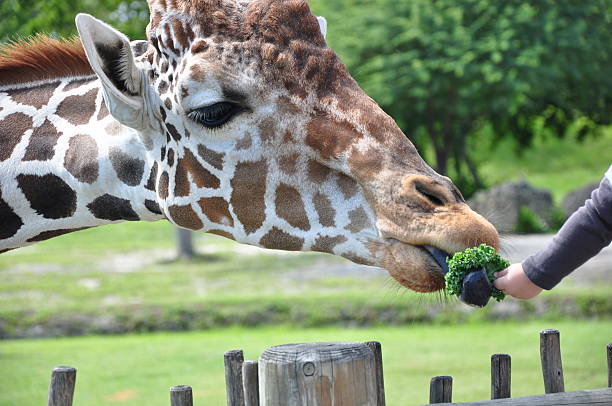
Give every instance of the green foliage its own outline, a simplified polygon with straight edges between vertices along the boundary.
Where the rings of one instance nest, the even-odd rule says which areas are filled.
[[[515,139],[520,150],[530,145],[536,132],[563,136],[573,124],[579,139],[598,132],[598,125],[611,123],[612,76],[607,73],[612,61],[612,3],[604,0],[587,0],[577,3],[571,0],[560,0],[491,2],[480,0],[311,0],[314,13],[325,15],[329,21],[329,42],[347,64],[358,81],[397,121],[423,154],[432,158],[440,172],[450,174],[462,188],[466,197],[486,183],[479,176],[479,165],[488,158],[475,159],[474,149],[485,149],[481,142],[473,145],[468,141],[485,128],[491,129],[487,137]],[[75,35],[74,17],[79,12],[89,13],[110,23],[133,39],[143,39],[149,14],[146,1],[104,0],[0,0],[0,9],[10,11],[3,16],[0,32],[0,42],[43,31],[56,36]]]
[[[612,61],[612,3],[604,0],[560,0],[492,2],[485,0],[382,0],[375,2],[360,0],[338,0],[329,2],[314,1],[315,9],[329,17],[329,41],[343,58],[358,81],[375,100],[400,123],[406,134],[423,150],[433,147],[437,169],[456,176],[471,177],[477,185],[481,185],[472,149],[482,145],[469,146],[467,140],[486,126],[497,139],[508,136],[514,138],[521,149],[529,145],[538,131],[563,136],[572,123],[579,123],[578,132],[581,138],[595,131],[596,125],[611,123],[612,78],[608,71]],[[359,27],[360,35],[355,35],[355,27]]]
[[[109,23],[122,31],[132,39],[143,39],[145,35],[145,28],[149,18],[148,8],[145,1],[99,0],[0,0],[0,9],[4,11],[11,11],[3,14],[0,29],[0,43],[39,33],[46,33],[55,36],[69,36],[76,35],[75,16],[81,12],[91,14]]]
[[[515,228],[515,233],[544,233],[550,230],[549,229],[548,225],[536,214],[526,206],[521,206],[519,210],[519,214]]]
[[[508,267],[510,263],[504,259],[491,247],[485,244],[481,244],[480,246],[467,249],[463,251],[455,253],[452,258],[448,259],[449,271],[445,276],[446,284],[446,289],[449,294],[461,295],[463,280],[469,271],[476,268],[484,267],[491,282],[495,280],[493,273]],[[505,298],[505,294],[501,291],[493,287],[492,296],[496,301],[501,301]]]

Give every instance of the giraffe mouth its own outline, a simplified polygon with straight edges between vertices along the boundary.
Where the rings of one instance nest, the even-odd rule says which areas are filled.
[[[380,265],[387,270],[391,276],[404,286],[414,291],[425,293],[432,292],[444,289],[445,284],[444,275],[447,270],[444,266],[446,254],[443,250],[433,247],[429,248],[441,259],[440,263],[436,259],[424,245],[415,245],[391,238],[388,245],[385,245],[384,254]]]
[[[433,246],[428,245],[424,245],[419,247],[427,252],[435,261],[440,268],[443,274],[448,273],[449,269],[447,259],[451,257],[451,254],[449,254],[445,251]]]

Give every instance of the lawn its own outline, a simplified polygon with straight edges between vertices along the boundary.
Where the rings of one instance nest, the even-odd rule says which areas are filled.
[[[490,389],[490,355],[494,353],[509,353],[512,357],[512,395],[517,396],[543,393],[542,377],[539,368],[539,330],[552,327],[560,329],[566,390],[589,389],[606,386],[605,345],[612,340],[612,322],[582,322],[474,323],[453,326],[417,325],[363,329],[353,329],[237,328],[197,332],[73,338],[0,341],[0,405],[32,406],[44,404],[51,368],[60,365],[69,365],[78,368],[75,405],[144,405],[151,406],[168,404],[168,387],[186,383],[193,387],[196,405],[223,405],[224,399],[223,352],[232,349],[244,349],[246,359],[256,359],[267,346],[291,342],[377,340],[382,342],[387,402],[391,406],[427,403],[429,378],[438,375],[454,376],[454,401],[484,400],[488,398]]]

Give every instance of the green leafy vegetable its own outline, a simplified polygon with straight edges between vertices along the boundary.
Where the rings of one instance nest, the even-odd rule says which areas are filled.
[[[462,286],[464,278],[469,271],[476,268],[484,267],[488,277],[492,283],[496,278],[492,274],[507,267],[511,264],[499,255],[494,248],[485,244],[481,244],[480,246],[467,249],[463,251],[455,253],[450,259],[446,258],[449,266],[449,270],[445,276],[447,292],[459,296],[462,290]],[[501,291],[493,287],[491,296],[497,301],[501,301],[505,298],[505,294]]]

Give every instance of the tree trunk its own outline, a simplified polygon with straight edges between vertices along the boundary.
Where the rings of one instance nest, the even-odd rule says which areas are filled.
[[[178,258],[188,259],[189,260],[194,258],[195,253],[193,246],[192,236],[193,232],[190,230],[177,227],[176,229],[177,243],[177,254]]]
[[[441,146],[435,147],[436,165],[436,171],[444,176],[447,172],[448,156],[447,146],[443,145],[439,145]],[[436,135],[432,135],[432,139],[433,137]]]

